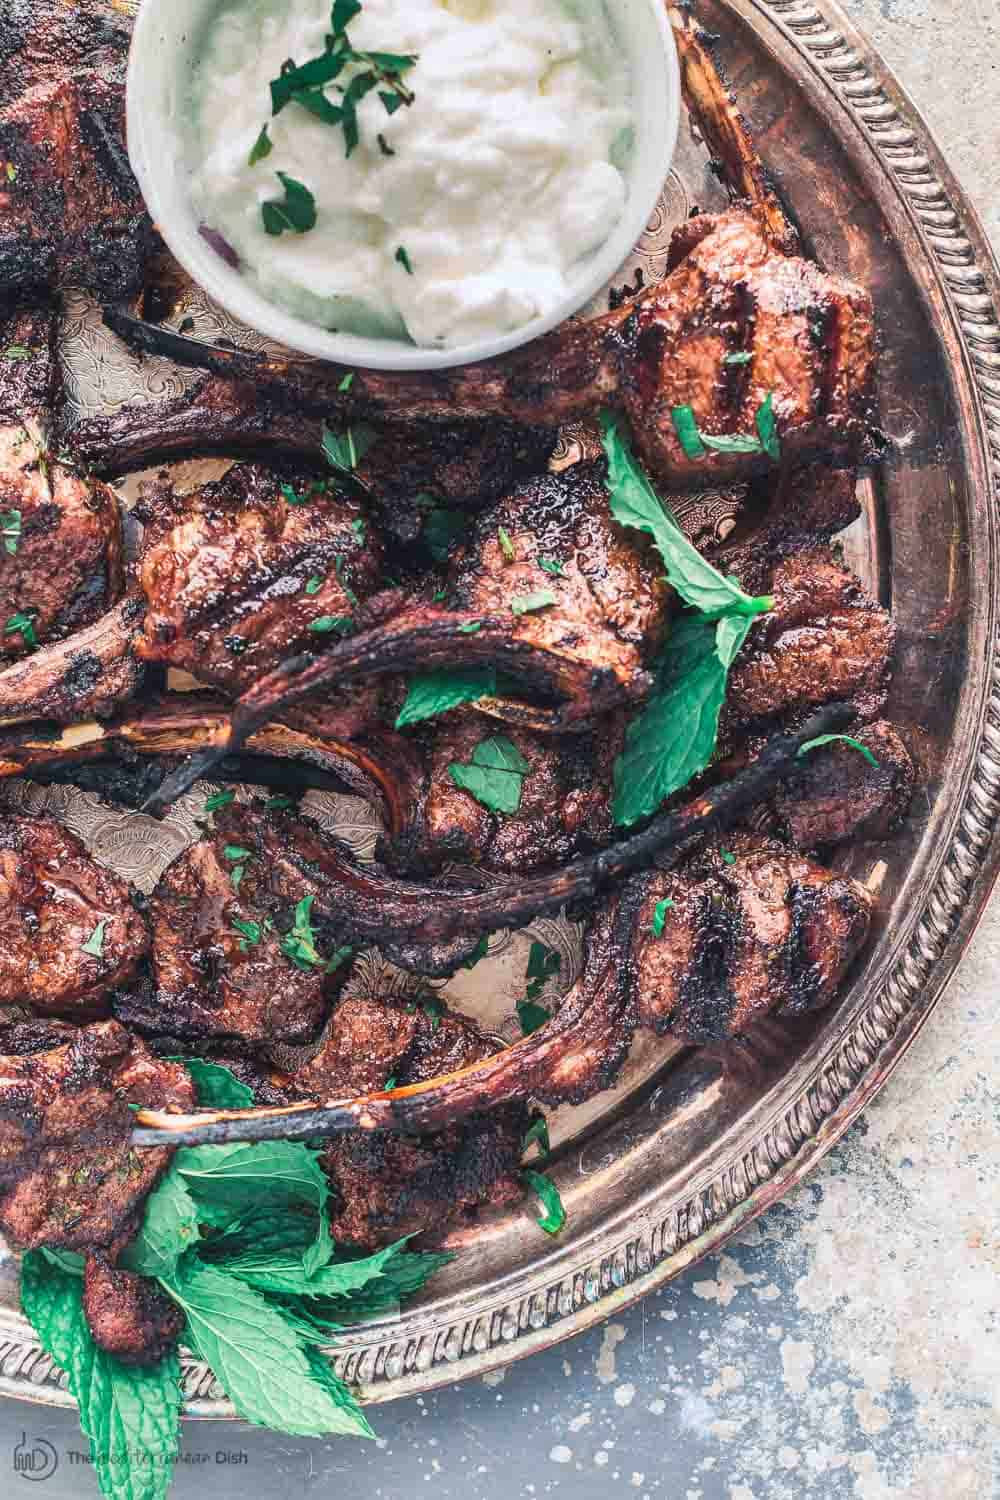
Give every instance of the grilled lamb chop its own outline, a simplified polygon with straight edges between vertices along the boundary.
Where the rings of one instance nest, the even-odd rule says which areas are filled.
[[[304,894],[297,884],[291,887],[282,868],[261,857],[257,820],[247,809],[230,807],[209,835],[180,854],[164,873],[150,901],[154,985],[116,996],[115,1013],[125,1024],[152,1033],[252,1047],[278,1043],[307,1043],[316,1037],[348,964],[341,953],[338,973],[326,972],[337,946],[325,944],[321,923],[317,920],[316,948],[291,939],[297,906]]]
[[[145,921],[133,907],[127,883],[91,859],[80,840],[53,819],[9,817],[0,822],[0,1004],[27,1003],[41,1013],[79,1017],[107,1014],[109,991],[132,976],[149,945]]]
[[[691,1043],[706,1044],[737,1035],[765,1014],[794,1015],[829,1005],[866,937],[874,902],[870,893],[855,881],[835,874],[772,840],[741,833],[728,835],[726,848],[710,847],[676,872],[639,877],[641,900],[634,929],[632,980],[639,1023]],[[662,934],[656,935],[653,920],[658,909],[662,918]]]
[[[170,353],[193,364],[211,364],[217,379],[252,380],[265,391],[268,406],[297,404],[355,420],[388,420],[445,425],[503,421],[523,428],[556,427],[617,403],[632,424],[635,446],[646,464],[668,488],[684,489],[737,480],[768,465],[766,453],[704,451],[689,457],[675,430],[672,409],[690,404],[700,431],[715,436],[754,435],[756,413],[770,395],[785,461],[801,462],[818,453],[853,458],[865,449],[872,412],[875,345],[871,299],[860,287],[778,249],[753,213],[734,210],[680,228],[674,268],[663,281],[593,322],[569,324],[512,354],[429,376],[355,371],[347,394],[339,391],[345,371],[211,349],[188,339],[169,338]],[[119,317],[114,326],[137,342],[167,347],[144,325]],[[93,452],[102,433],[83,430],[77,438],[80,452]],[[751,360],[737,366],[722,362],[731,353],[750,353]]]
[[[236,751],[247,735],[330,682],[341,685],[373,676],[446,668],[497,668],[518,685],[518,697],[530,700],[526,715],[535,726],[560,732],[587,729],[602,712],[643,698],[652,681],[645,667],[664,633],[670,593],[644,539],[627,536],[612,518],[599,466],[577,465],[563,474],[542,476],[523,485],[495,507],[475,518],[467,538],[449,558],[445,606],[402,593],[381,595],[358,620],[358,632],[313,660],[292,660],[259,681],[236,706],[230,736],[198,757],[165,788],[162,799],[178,796],[224,754]],[[521,717],[509,700],[501,711],[505,718]],[[506,555],[500,532],[506,532],[513,559]],[[562,570],[558,577],[541,565],[544,561]]]
[[[117,498],[106,484],[81,478],[48,448],[49,413],[59,376],[54,343],[55,320],[49,311],[14,310],[6,313],[0,339],[0,630],[0,661],[32,651],[35,642],[60,641],[96,620],[120,594],[123,579],[121,524]]]
[[[124,134],[124,77],[130,29],[129,16],[107,0],[97,0],[84,8],[57,0],[10,0],[5,7],[0,45],[0,158],[6,165],[0,202],[0,283],[7,289],[85,288],[102,297],[127,298],[139,291],[156,238],[127,158]]]
[[[14,1247],[21,1250],[43,1246],[79,1250],[106,1246],[135,1229],[142,1202],[168,1164],[170,1150],[137,1151],[129,1144],[133,1117],[129,1103],[171,1111],[191,1110],[196,1096],[188,1074],[181,1065],[158,1060],[113,1020],[79,1028],[65,1027],[65,1040],[49,1049],[0,1057],[0,1229]]]
[[[84,1272],[83,1309],[95,1343],[118,1360],[131,1365],[149,1365],[157,1363],[175,1346],[184,1324],[184,1313],[150,1279],[117,1266],[111,1253],[100,1250],[87,1254]]]
[[[330,638],[312,627],[341,628],[377,584],[381,555],[378,539],[366,525],[355,502],[339,499],[310,478],[293,485],[271,470],[243,464],[191,496],[176,496],[168,484],[149,484],[135,512],[148,528],[137,564],[137,591],[84,633],[36,655],[31,662],[0,673],[0,722],[14,723],[43,717],[71,723],[92,715],[105,716],[135,691],[145,662],[178,668],[231,692],[238,692],[291,653]]]
[[[795,847],[806,850],[821,849],[853,839],[883,839],[900,825],[912,798],[916,769],[895,727],[883,720],[856,728],[852,736],[876,757],[876,767],[854,748],[841,742],[811,752],[774,793],[773,804],[778,826]]]
[[[479,713],[459,711],[448,715],[431,733],[426,779],[401,837],[379,848],[388,866],[404,872],[431,872],[448,861],[511,874],[557,865],[581,850],[598,848],[610,839],[612,828],[609,799],[613,762],[621,748],[625,719],[620,715],[599,725],[594,736],[542,737],[530,731],[503,725]],[[469,763],[477,746],[501,730],[526,762],[519,806],[514,813],[493,812],[455,782],[449,767]]]

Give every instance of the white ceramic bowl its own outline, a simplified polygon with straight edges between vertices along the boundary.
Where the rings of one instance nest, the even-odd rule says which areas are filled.
[[[127,85],[127,127],[129,156],[150,212],[167,246],[186,271],[231,315],[265,335],[306,354],[357,367],[402,370],[436,369],[488,358],[528,342],[576,312],[617,272],[639,239],[660,194],[675,148],[679,121],[680,89],[677,55],[664,0],[607,0],[608,15],[631,69],[635,133],[625,211],[607,242],[578,266],[572,292],[550,312],[509,333],[456,348],[430,349],[397,339],[364,337],[321,329],[268,300],[205,241],[189,194],[190,174],[184,155],[183,111],[191,71],[203,31],[224,0],[143,0],[132,38]]]

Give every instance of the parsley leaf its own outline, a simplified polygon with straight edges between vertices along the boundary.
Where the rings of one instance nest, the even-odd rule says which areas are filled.
[[[648,702],[627,728],[624,750],[615,763],[613,813],[616,824],[631,824],[654,813],[661,803],[707,766],[714,751],[729,668],[753,624],[753,615],[735,614],[716,621],[704,616],[683,617],[676,625],[661,657],[658,679]]]
[[[465,634],[469,634],[478,633],[482,627],[482,622],[477,620],[460,624],[457,628],[458,633]]]
[[[267,123],[262,128],[248,156],[248,165],[253,166],[258,162],[270,155],[273,149],[273,144],[269,138]]]
[[[232,927],[240,936],[241,940],[239,946],[241,951],[247,951],[248,945],[257,945],[261,941],[262,929],[259,923],[233,917],[232,922]]]
[[[559,1193],[554,1183],[546,1175],[530,1169],[523,1169],[521,1173],[522,1180],[536,1195],[544,1212],[537,1220],[540,1227],[550,1235],[558,1234],[566,1223],[566,1212]]]
[[[105,934],[108,924],[108,919],[101,919],[87,941],[81,945],[81,951],[98,959],[104,958],[104,948]]]
[[[508,561],[513,561],[516,555],[513,542],[508,531],[501,525],[498,529],[498,541],[504,558]]]
[[[709,563],[686,537],[668,508],[662,503],[633,457],[627,442],[612,419],[606,416],[602,418],[604,447],[608,462],[608,484],[612,514],[621,525],[638,529],[652,536],[666,567],[668,581],[685,603],[705,614],[717,616],[730,611],[752,616],[772,608],[773,601],[768,596],[752,597],[746,595],[736,582],[727,578]]]
[[[301,235],[313,229],[317,221],[315,200],[311,192],[301,183],[279,170],[277,176],[284,190],[284,197],[280,199],[265,200],[260,206],[265,232],[272,236],[280,236],[287,230]]]
[[[512,599],[511,604],[512,613],[517,616],[543,609],[557,603],[557,597],[551,589],[542,589],[522,596],[518,596]]]
[[[314,575],[309,578],[305,586],[305,590],[306,594],[312,596],[319,592],[322,587],[323,581],[320,577]]]
[[[798,757],[801,758],[813,750],[837,742],[841,742],[847,744],[863,755],[868,762],[873,768],[878,769],[879,762],[871,750],[857,739],[847,734],[825,734],[817,737],[803,744],[798,751]]]
[[[230,862],[244,861],[253,857],[253,851],[244,848],[240,846],[226,845],[223,850],[223,854],[225,859]]]
[[[410,679],[407,696],[395,722],[396,729],[431,718],[461,704],[475,701],[485,696],[494,696],[497,689],[496,672],[491,667],[463,672],[440,670]]]
[[[399,246],[396,250],[394,258],[397,263],[401,265],[408,275],[414,276],[414,269],[408,253],[403,246]]]
[[[720,849],[720,855],[723,861],[726,865],[731,866],[736,864],[736,855],[726,849]]]
[[[524,776],[530,765],[508,736],[498,735],[483,740],[473,750],[470,764],[452,763],[449,767],[449,775],[456,786],[468,792],[482,805],[491,811],[508,814],[516,812],[520,805]]]
[[[755,414],[755,424],[762,448],[774,462],[780,461],[781,451],[773,405],[773,392],[769,392],[766,398]]]
[[[96,1346],[83,1310],[81,1278],[61,1271],[39,1251],[28,1251],[22,1259],[21,1306],[47,1354],[66,1372],[70,1391],[78,1404],[80,1424],[89,1442],[95,1474],[102,1493],[110,1500],[165,1500],[178,1450],[180,1395],[180,1367],[176,1353],[170,1353],[153,1366],[127,1366]]]
[[[671,415],[675,431],[685,455],[692,460],[704,457],[706,450],[699,433],[693,409],[689,404],[672,408]]]
[[[315,948],[315,936],[311,923],[311,910],[315,897],[310,894],[300,900],[295,907],[293,927],[289,933],[282,937],[280,944],[281,952],[291,959],[298,969],[306,970],[313,967],[323,968],[326,962]]]

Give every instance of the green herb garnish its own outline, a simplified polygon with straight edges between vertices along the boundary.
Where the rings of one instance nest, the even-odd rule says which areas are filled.
[[[720,849],[720,856],[722,860],[728,867],[736,864],[736,855],[726,849]]]
[[[542,1115],[537,1115],[522,1138],[522,1151],[526,1151],[533,1143],[538,1144],[540,1155],[548,1155],[551,1149],[548,1128],[546,1118]]]
[[[31,358],[33,353],[31,349],[26,346],[18,344],[12,344],[5,349],[3,353],[3,357],[10,362],[20,362]]]
[[[854,737],[846,734],[825,734],[804,743],[797,752],[799,759],[817,748],[838,742],[845,743],[863,755],[873,768],[878,769],[880,763],[870,749]]]
[[[465,513],[435,506],[428,514],[422,527],[422,539],[435,561],[444,562],[448,557],[452,545],[465,531],[468,518]]]
[[[408,275],[413,276],[414,272],[413,266],[408,253],[403,246],[398,246],[394,258],[397,263],[401,265]]]
[[[305,586],[305,590],[306,594],[311,596],[317,594],[323,586],[323,580],[317,576],[310,577]]]
[[[269,137],[267,123],[262,128],[248,156],[248,165],[253,166],[270,155],[274,147]]]
[[[361,425],[348,428],[339,435],[324,425],[322,437],[322,448],[327,461],[335,472],[337,483],[350,494],[363,499],[369,499],[368,489],[354,473],[358,463],[375,439],[374,429]]]
[[[104,946],[106,929],[109,924],[108,919],[104,919],[99,922],[86,942],[81,945],[81,951],[98,959],[104,958]]]
[[[335,617],[331,616],[321,616],[311,622],[308,627],[309,631],[316,634],[336,633],[342,635],[350,635],[354,628],[354,622],[350,617],[342,616]]]
[[[780,446],[773,407],[773,393],[769,393],[755,415],[756,434],[712,434],[699,430],[693,409],[689,405],[672,408],[672,418],[676,434],[687,457],[697,459],[704,457],[706,450],[728,453],[766,453],[774,462],[780,459]]]
[[[457,627],[458,633],[467,634],[478,633],[482,628],[482,622],[477,620],[461,624]]]
[[[301,970],[308,970],[314,967],[324,967],[326,962],[319,953],[315,945],[315,936],[311,923],[311,910],[315,897],[310,894],[298,902],[295,908],[293,928],[280,941],[280,950],[286,956]]]
[[[546,558],[538,558],[538,566],[544,571],[556,577],[562,578],[566,577],[564,565],[560,561]]]
[[[653,936],[657,938],[661,937],[664,930],[666,913],[673,908],[675,903],[672,898],[664,898],[656,902],[651,927]]]
[[[38,643],[33,621],[36,611],[31,610],[23,612],[18,612],[9,618],[4,628],[4,635],[19,633],[26,648],[29,652],[37,648]]]
[[[223,850],[223,854],[225,859],[230,862],[234,862],[246,860],[253,857],[253,852],[240,846],[226,845]]]
[[[302,234],[314,228],[317,221],[315,200],[311,192],[301,183],[279,170],[277,176],[284,190],[284,196],[280,199],[266,200],[260,205],[265,232],[272,236],[280,236],[287,231]]]
[[[725,354],[723,360],[723,364],[731,366],[740,366],[751,362],[753,356],[751,352],[747,351],[738,351]]]
[[[521,1175],[523,1181],[536,1195],[544,1211],[537,1221],[540,1227],[548,1234],[554,1235],[560,1232],[566,1221],[566,1212],[559,1193],[554,1183],[546,1175],[530,1169],[523,1169]]]
[[[247,951],[248,945],[256,945],[260,943],[262,936],[262,928],[259,923],[233,917],[232,922],[233,930],[240,936],[239,951]]]
[[[211,795],[205,800],[204,809],[206,813],[212,813],[232,803],[235,798],[235,791],[228,789]]]
[[[549,589],[543,589],[521,596],[517,596],[511,600],[511,610],[514,615],[519,616],[549,607],[557,603],[556,593]]]
[[[458,787],[470,793],[481,805],[494,812],[509,814],[516,812],[520,805],[524,777],[530,765],[508,736],[496,735],[482,741],[473,749],[470,764],[452,763],[448,768],[451,779]]]
[[[254,1102],[254,1094],[251,1088],[237,1079],[228,1067],[201,1059],[174,1056],[167,1059],[184,1065],[196,1086],[197,1100],[200,1107],[237,1108],[251,1107]]]
[[[478,963],[487,956],[488,948],[488,934],[484,933],[480,938],[475,948],[466,960],[463,962],[462,967],[468,970],[475,968]]]
[[[485,696],[494,696],[497,689],[496,671],[490,667],[466,672],[438,671],[411,678],[406,699],[396,719],[395,727],[400,728],[428,719],[462,704],[475,701]]]
[[[349,391],[355,378],[355,371],[348,371],[342,378],[338,385],[338,392],[345,393]]]
[[[672,408],[671,416],[677,437],[686,456],[691,459],[703,458],[707,451],[700,437],[693,409],[688,404]]]
[[[527,985],[525,998],[517,1003],[516,1009],[523,1034],[529,1035],[550,1019],[551,1011],[537,1003],[548,981],[560,972],[561,964],[561,953],[533,940],[530,948],[526,973]]]
[[[3,540],[4,551],[9,555],[16,555],[22,534],[22,512],[18,508],[5,512],[0,512],[0,536]]]
[[[498,528],[498,539],[502,554],[507,561],[513,561],[515,558],[515,551],[513,542],[507,530],[502,526]]]
[[[264,805],[267,810],[286,810],[295,807],[295,799],[286,795],[276,795],[267,799]]]

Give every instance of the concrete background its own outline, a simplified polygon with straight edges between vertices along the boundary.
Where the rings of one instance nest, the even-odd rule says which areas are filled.
[[[618,1495],[653,1500],[992,1500],[1000,1496],[1000,1346],[998,1342],[1000,1029],[995,998],[1000,967],[1000,898],[996,899],[946,1000],[891,1083],[813,1178],[734,1245],[608,1325],[496,1376],[375,1409],[378,1446],[290,1439],[233,1424],[188,1424],[174,1492],[177,1500],[346,1493],[354,1500],[405,1500],[424,1493],[438,1500],[493,1500],[560,1495],[589,1500]],[[1000,240],[1000,0],[847,0],[852,17],[869,33],[919,105],[998,244]],[[8,1404],[0,1417],[0,1494],[18,1494],[11,1456],[23,1428],[54,1443],[62,1462],[43,1488],[44,1500],[95,1494],[90,1476],[69,1455],[82,1449],[74,1416]]]

